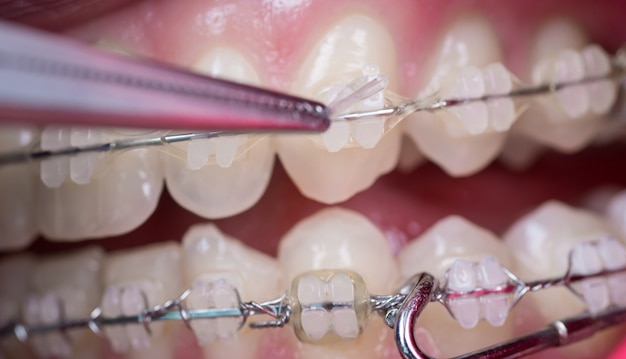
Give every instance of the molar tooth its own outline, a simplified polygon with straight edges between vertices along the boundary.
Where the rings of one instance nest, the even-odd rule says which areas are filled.
[[[611,235],[611,229],[601,218],[587,211],[570,207],[560,202],[551,201],[544,204],[519,220],[506,232],[505,241],[516,257],[516,266],[511,270],[524,281],[564,276],[566,272],[571,251],[577,244],[596,240]],[[528,295],[519,304],[520,310],[536,313],[542,323],[562,319],[579,314],[586,310],[596,310],[593,306],[589,307],[566,288],[556,287]],[[612,343],[622,337],[620,328],[602,333],[582,343],[557,349],[570,357],[603,357]],[[586,251],[590,249],[583,245],[573,256],[582,256],[582,261],[577,260],[576,266],[592,265],[587,269],[594,271],[599,267],[597,252],[588,257],[581,250]],[[603,298],[590,298],[594,306],[602,307]],[[592,296],[606,289],[594,288],[587,293]]]
[[[335,114],[363,110],[379,109],[384,106],[384,90],[388,83],[393,89],[397,75],[396,52],[393,39],[388,29],[374,18],[365,15],[355,14],[339,20],[328,29],[319,39],[303,62],[294,80],[291,90],[304,97],[315,97],[328,104]],[[348,124],[333,124],[328,134],[309,136],[282,135],[274,137],[279,157],[291,179],[305,196],[326,203],[338,203],[371,186],[378,177],[394,168],[399,154],[400,134],[398,130],[389,129],[381,117],[371,121],[363,120]],[[383,74],[389,75],[388,80]]]
[[[186,159],[175,156],[163,156],[167,187],[173,198],[183,207],[205,218],[223,218],[243,212],[253,206],[262,196],[269,182],[274,163],[274,150],[269,138],[265,136],[234,135],[208,139],[200,139],[174,145],[179,150],[186,154]],[[193,70],[213,76],[258,86],[262,85],[259,74],[242,54],[230,48],[219,47],[210,50],[194,64]]]
[[[408,243],[398,254],[400,270],[404,278],[409,278],[416,273],[425,272],[431,273],[443,283],[447,270],[450,289],[461,291],[467,291],[480,287],[487,288],[503,280],[498,262],[488,257],[498,258],[507,269],[512,264],[513,256],[503,244],[491,233],[458,216],[451,216],[441,220],[422,235]],[[447,357],[469,352],[495,343],[510,339],[514,336],[514,320],[509,320],[504,323],[502,317],[509,314],[509,306],[504,307],[503,298],[496,294],[488,297],[475,298],[467,297],[456,297],[449,306],[458,320],[453,319],[443,306],[436,303],[427,306],[420,316],[419,329],[428,333],[432,338],[433,346],[440,351],[440,356]],[[481,310],[484,318],[501,327],[496,328],[488,323],[477,321],[481,316]],[[451,344],[449,338],[456,338]],[[463,329],[475,326],[472,330]]]
[[[180,268],[180,251],[177,245],[173,243],[161,243],[137,249],[115,253],[107,258],[103,275],[106,289],[101,301],[101,307],[111,314],[120,313],[124,315],[137,315],[146,309],[150,309],[167,301],[177,297],[182,293],[182,274]],[[142,324],[130,324],[118,328],[124,331],[111,328],[107,329],[106,333],[113,331],[113,341],[112,346],[119,351],[131,349],[127,356],[135,358],[148,358],[155,357],[158,352],[158,357],[171,357],[173,349],[172,339],[176,336],[172,334],[178,324],[158,322],[149,323],[150,335]]]
[[[288,286],[291,282],[291,297],[298,297],[300,286],[306,303],[313,303],[324,297],[328,301],[350,299],[351,304],[357,298],[361,298],[368,293],[391,293],[397,285],[397,267],[386,239],[364,216],[351,211],[338,208],[327,208],[299,222],[282,238],[278,253],[278,259],[286,276],[283,286]],[[323,346],[302,343],[297,346],[303,358],[333,357],[344,356],[346,351],[351,352],[350,356],[382,356],[384,337],[388,330],[377,316],[362,319],[364,309],[358,305],[349,308],[320,311],[304,308],[305,314],[303,326],[309,341],[314,337],[333,332],[344,339],[355,338],[346,342],[332,342],[322,337]],[[350,277],[344,270],[357,272],[362,278]],[[359,329],[366,323],[365,329]]]
[[[183,237],[183,243],[185,282],[193,288],[188,303],[190,309],[203,309],[211,306],[220,307],[232,307],[236,300],[234,289],[239,293],[242,301],[253,300],[259,302],[279,298],[285,288],[280,286],[282,274],[275,259],[245,246],[233,238],[223,233],[213,224],[192,226]],[[192,321],[191,325],[207,357],[239,357],[243,358],[252,357],[256,352],[266,333],[265,331],[254,330],[244,327],[239,330],[241,318],[221,318],[214,320]],[[213,342],[217,338],[222,340]],[[236,340],[224,341],[230,339]]]

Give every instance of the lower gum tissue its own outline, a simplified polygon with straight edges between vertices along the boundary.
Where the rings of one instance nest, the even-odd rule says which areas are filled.
[[[298,65],[323,29],[317,22],[326,11],[331,19],[353,11],[380,13],[382,18],[400,20],[387,23],[398,44],[411,39],[413,46],[404,46],[399,51],[398,70],[401,79],[396,86],[400,93],[412,93],[426,80],[417,68],[425,67],[429,60],[422,50],[434,47],[435,36],[428,36],[444,27],[448,20],[464,12],[483,12],[501,33],[508,69],[523,74],[534,28],[548,17],[554,17],[563,6],[568,14],[585,26],[590,36],[612,53],[624,39],[622,33],[611,32],[607,25],[588,16],[605,7],[601,19],[608,23],[618,23],[623,5],[618,1],[592,5],[580,2],[555,1],[545,5],[511,2],[509,11],[491,1],[432,4],[426,1],[400,2],[390,6],[372,1],[361,4],[350,2],[334,5],[332,1],[307,2],[293,10],[278,0],[270,9],[245,3],[215,5],[212,12],[201,13],[206,4],[202,1],[191,1],[183,7],[173,1],[160,3],[146,1],[114,13],[108,18],[77,26],[67,33],[90,42],[119,38],[122,49],[132,48],[137,53],[186,66],[190,66],[203,48],[195,45],[204,41],[208,33],[220,34],[225,31],[232,35],[218,38],[223,42],[235,37],[252,55],[254,65],[265,69],[262,79],[263,86],[283,90],[288,89]],[[381,231],[395,256],[415,238],[421,236],[440,220],[451,215],[458,215],[490,231],[501,238],[514,222],[546,201],[556,200],[578,207],[588,205],[589,192],[601,187],[626,188],[626,172],[622,169],[626,146],[620,142],[611,145],[590,146],[574,155],[546,152],[526,171],[516,172],[497,160],[475,175],[453,179],[435,164],[427,163],[409,171],[395,170],[379,178],[372,186],[336,205],[362,214]],[[224,232],[248,246],[273,257],[279,256],[280,241],[295,224],[329,207],[305,197],[292,181],[280,161],[276,159],[269,186],[254,207],[234,216],[212,221]],[[40,237],[27,248],[27,252],[43,255],[67,252],[95,244],[110,253],[170,240],[181,242],[189,227],[210,221],[183,209],[165,189],[154,213],[138,228],[120,236],[79,242],[53,242]],[[300,347],[293,339],[290,327],[264,332],[256,354],[257,358],[300,359]],[[208,356],[197,345],[192,333],[176,323],[173,357],[194,359]],[[381,347],[377,352],[387,358],[399,357],[389,330],[378,341]],[[23,21],[55,29],[62,28],[45,19],[29,17]],[[537,328],[538,317],[516,326],[526,331]],[[566,353],[550,351],[536,357],[567,358]],[[108,348],[101,355],[102,359],[123,358]],[[251,25],[259,21],[268,21],[262,32],[256,33]],[[412,15],[419,17],[415,24],[406,25]],[[220,20],[228,23],[227,30],[220,26]],[[234,8],[242,14],[238,17],[231,14]],[[217,350],[227,351],[229,343]]]

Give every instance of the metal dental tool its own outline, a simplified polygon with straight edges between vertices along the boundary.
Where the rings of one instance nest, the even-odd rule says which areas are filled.
[[[33,124],[43,125],[47,124],[194,130],[207,131],[300,131],[323,132],[330,124],[326,107],[320,103],[277,92],[196,74],[165,64],[107,53],[58,35],[47,33],[0,20],[0,123]]]
[[[610,237],[606,237],[594,242],[584,242],[574,247],[570,255],[568,269],[562,277],[525,283],[490,256],[474,264],[460,260],[461,266],[468,266],[485,277],[495,278],[497,273],[504,273],[500,285],[479,285],[468,290],[461,291],[451,288],[453,264],[443,282],[439,282],[429,273],[420,273],[410,278],[396,293],[389,295],[372,295],[368,293],[363,279],[356,273],[346,270],[326,270],[306,272],[293,279],[291,286],[282,297],[264,303],[242,302],[237,289],[224,278],[213,282],[197,282],[177,298],[154,307],[146,307],[139,315],[121,316],[106,316],[105,312],[112,302],[106,302],[107,294],[103,297],[101,307],[94,309],[89,317],[80,319],[63,318],[56,324],[26,324],[16,315],[15,320],[0,329],[0,338],[14,336],[26,342],[30,337],[85,328],[111,340],[127,340],[126,325],[142,326],[149,337],[151,323],[162,321],[182,321],[194,332],[195,325],[218,318],[231,318],[236,321],[233,331],[241,329],[251,316],[265,316],[271,318],[266,321],[251,321],[248,326],[257,329],[282,327],[290,323],[299,341],[311,343],[325,343],[355,339],[362,333],[371,314],[378,313],[394,332],[398,350],[405,359],[433,358],[423,352],[413,335],[417,320],[425,307],[434,301],[444,305],[454,315],[454,300],[473,300],[477,302],[496,298],[505,299],[507,306],[502,308],[504,316],[527,294],[559,286],[567,288],[587,303],[588,311],[574,317],[557,321],[536,332],[455,358],[480,359],[517,358],[553,347],[571,344],[592,336],[600,331],[626,322],[626,248],[622,242]],[[342,326],[330,325],[321,333],[319,323],[313,323],[324,317],[323,313],[338,315],[349,323]],[[590,252],[601,254],[602,264],[590,265]],[[318,293],[334,293],[320,297]],[[588,301],[589,296],[595,296],[595,300]],[[196,303],[194,308],[190,308],[191,303]],[[63,312],[60,300],[59,309]]]

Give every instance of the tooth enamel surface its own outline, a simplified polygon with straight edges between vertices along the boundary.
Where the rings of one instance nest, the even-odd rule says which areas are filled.
[[[193,289],[188,300],[189,309],[205,309],[209,307],[229,307],[238,306],[234,290],[235,288],[243,301],[253,301],[261,302],[278,298],[286,288],[282,286],[282,274],[275,259],[245,246],[233,238],[224,234],[213,223],[191,227],[183,238],[183,245],[185,282]],[[235,357],[248,358],[252,357],[266,332],[259,330],[250,330],[246,327],[240,329],[241,318],[221,318],[216,320],[192,321],[191,325],[206,357]]]
[[[607,114],[615,102],[617,95],[617,86],[612,80],[604,80],[589,84],[587,88],[590,101],[591,110],[598,115],[602,115]],[[608,54],[598,45],[588,45],[582,50],[582,54],[584,61],[586,74],[590,77],[597,77],[605,75],[611,72],[611,61]]]
[[[274,162],[274,149],[267,137],[261,136],[236,135],[207,139],[199,139],[175,146],[186,154],[186,159],[168,155],[164,156],[166,179],[167,186],[174,199],[183,207],[201,216],[208,218],[220,218],[235,215],[253,206],[263,194],[269,182]],[[217,48],[210,51],[193,66],[193,70],[213,76],[260,86],[259,76],[250,63],[238,52],[229,48]]]
[[[464,176],[474,173],[489,164],[499,152],[504,142],[506,132],[515,120],[515,109],[513,103],[509,98],[490,101],[479,101],[463,104],[433,113],[420,113],[412,115],[404,121],[405,131],[415,142],[424,155],[440,166],[451,176]],[[508,92],[512,88],[511,74],[498,62],[502,56],[494,31],[485,20],[477,16],[471,16],[457,19],[443,35],[426,71],[431,74],[430,83],[415,97],[422,98],[434,95],[447,99],[479,98],[485,95],[493,95]]]
[[[309,198],[326,203],[340,202],[369,187],[378,177],[394,168],[398,157],[401,133],[394,129],[384,134],[386,126],[382,119],[376,118],[348,124],[340,121],[331,125],[331,129],[323,135],[302,136],[288,135],[274,136],[278,154],[288,174],[302,193]],[[389,88],[395,87],[397,63],[393,37],[383,24],[370,17],[362,15],[351,15],[340,20],[323,33],[304,61],[295,77],[291,90],[299,95],[324,101],[340,113],[381,108],[384,103],[383,91],[378,92],[354,104],[354,91],[373,80],[382,90],[387,84],[387,80],[382,74],[388,76]]]
[[[551,94],[538,96],[515,124],[514,131],[555,149],[569,153],[579,150],[589,143],[598,132],[604,120],[599,114],[609,109],[614,100],[610,84],[603,82],[591,84],[574,85],[563,88]],[[566,20],[559,19],[550,21],[538,31],[531,54],[532,74],[532,84],[554,84],[558,82],[579,80],[589,76],[593,73],[606,73],[606,64],[597,50],[593,46],[585,47],[588,39],[580,27]],[[597,99],[602,95],[608,96],[602,100]],[[593,91],[600,91],[596,96]]]
[[[581,272],[593,272],[603,265],[597,249],[591,250],[585,242],[599,240],[611,234],[610,227],[601,219],[590,212],[573,208],[559,202],[553,201],[544,204],[514,224],[505,236],[506,243],[513,252],[517,260],[516,266],[511,270],[523,280],[543,279],[563,276],[567,270],[569,254],[573,249],[574,270]],[[606,286],[593,279],[582,282],[583,288],[577,288],[586,299],[590,301],[591,307],[565,288],[554,288],[529,295],[520,304],[538,312],[543,324],[578,314],[588,309],[597,310],[604,306]],[[612,330],[579,344],[566,347],[562,351],[573,357],[600,357],[611,347],[611,343],[619,334],[619,330]],[[592,287],[586,291],[584,286]]]
[[[429,272],[444,283],[447,270],[450,289],[465,291],[479,285],[484,288],[491,288],[504,280],[500,265],[509,268],[513,263],[513,257],[506,247],[491,233],[460,217],[450,216],[438,222],[421,236],[410,242],[397,256],[402,276],[408,278],[417,273]],[[428,333],[434,342],[434,347],[440,351],[442,357],[457,355],[505,340],[510,339],[514,336],[514,320],[510,319],[505,322],[503,317],[514,315],[515,311],[508,313],[507,299],[497,295],[492,295],[480,299],[459,297],[449,305],[459,320],[453,319],[443,306],[436,303],[426,306],[418,322],[419,329]],[[478,322],[481,315],[490,322]],[[462,327],[475,327],[468,331]]]
[[[50,183],[39,181],[37,188],[38,202],[37,214],[40,231],[46,238],[61,241],[72,241],[116,235],[131,231],[143,223],[152,213],[156,207],[163,185],[163,177],[157,151],[150,148],[141,148],[127,151],[106,159],[97,170],[98,174],[92,178],[94,167],[101,162],[99,158],[86,154],[73,158],[72,177],[80,182],[83,181],[87,184],[79,184],[69,180],[61,181],[57,187],[51,188]],[[95,132],[80,133],[75,131],[72,137],[78,143],[91,142],[100,136]],[[65,177],[70,173],[70,158],[64,157],[58,160],[65,161]],[[42,164],[42,178],[44,169]],[[44,137],[42,134],[42,147]]]
[[[32,258],[25,256],[17,256],[13,257],[5,257],[0,263],[0,327],[19,320],[20,307],[27,297],[29,290],[29,279],[33,264]],[[4,354],[8,358],[27,358],[29,354],[26,346],[13,337],[0,338],[0,353]]]
[[[98,301],[101,291],[101,272],[104,255],[102,251],[96,248],[90,248],[69,254],[38,261],[33,267],[30,279],[30,295],[23,308],[24,320],[30,324],[40,325],[45,324],[54,324],[62,320],[70,320],[88,317],[92,310],[98,306]],[[41,357],[56,356],[74,358],[98,358],[100,354],[100,342],[96,336],[87,329],[71,331],[66,335],[56,332],[31,337],[29,343],[34,351]]]
[[[161,243],[134,250],[117,252],[112,254],[106,259],[103,277],[105,288],[100,304],[104,316],[131,315],[138,315],[144,310],[164,303],[181,295],[182,291],[181,254],[178,245],[171,243]],[[171,358],[173,347],[172,341],[175,336],[175,324],[165,323],[149,323],[152,334],[148,334],[143,326],[139,324],[129,324],[125,326],[112,326],[104,329],[106,334],[110,339],[113,350],[119,353],[126,353],[126,357],[139,358]]]
[[[0,166],[0,198],[3,198],[0,202],[0,250],[13,250],[26,247],[34,238],[37,230],[35,185],[38,180],[36,164],[30,163],[19,164]],[[0,131],[0,153],[8,153],[23,150],[32,144],[37,138],[37,129],[25,127],[2,127]]]
[[[382,233],[360,214],[340,208],[327,208],[299,222],[282,238],[278,253],[278,260],[286,276],[283,286],[288,287],[293,284],[291,292],[302,296],[306,304],[317,302],[322,298],[346,299],[360,292],[357,279],[351,278],[352,287],[340,271],[346,270],[356,272],[365,283],[365,289],[370,293],[391,293],[399,285],[398,280],[397,267],[390,248]],[[368,319],[364,330],[356,339],[348,340],[356,329],[354,312],[359,316],[360,308],[343,310],[334,311],[308,310],[303,319],[303,329],[309,339],[323,336],[330,329],[346,339],[340,342],[320,344],[306,344],[299,342],[295,344],[303,358],[336,357],[381,357],[383,348],[382,342],[389,331],[378,317],[372,316]],[[320,270],[329,272],[321,275],[307,272]],[[304,282],[294,281],[298,275],[303,275]]]

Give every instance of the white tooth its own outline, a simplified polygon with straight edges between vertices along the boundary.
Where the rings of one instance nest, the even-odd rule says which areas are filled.
[[[473,266],[471,263],[462,259],[456,259],[453,263],[448,273],[447,279],[449,288],[454,291],[467,292],[472,290],[477,287],[476,277]],[[466,329],[474,328],[478,323],[480,316],[479,298],[455,298],[450,301],[450,308],[452,313],[462,327]]]
[[[209,155],[215,153],[215,139],[195,139],[188,142],[187,147],[187,168],[190,170],[199,170],[207,164]]]
[[[337,152],[347,145],[350,137],[350,124],[346,121],[334,121],[331,125],[327,131],[321,135],[322,140],[326,148],[330,152]]]
[[[579,52],[571,50],[563,50],[557,56],[554,66],[553,82],[558,83],[575,82],[583,79],[585,76],[584,64],[582,56]],[[589,108],[589,98],[585,87],[578,85],[576,86],[570,86],[557,91],[556,95],[565,113],[572,118],[578,118],[585,114]]]
[[[551,147],[563,152],[571,153],[581,149],[595,137],[604,121],[602,118],[589,113],[590,103],[587,83],[563,88],[552,94],[538,96],[521,116],[514,127],[514,132],[522,134],[540,143]],[[563,81],[574,81],[585,77],[585,67],[583,58],[577,50],[583,48],[587,44],[587,39],[583,30],[574,23],[560,19],[549,20],[537,33],[537,37],[531,50],[531,58],[529,63],[533,64],[532,83],[537,84],[552,84]]]
[[[275,259],[247,247],[223,233],[213,224],[192,226],[182,240],[184,257],[183,263],[186,281],[193,289],[188,301],[190,309],[202,309],[212,306],[232,307],[236,299],[231,288],[236,288],[243,301],[255,300],[260,302],[280,297],[285,288],[282,284],[282,274]],[[192,321],[191,324],[199,343],[203,346],[204,353],[209,357],[252,357],[256,352],[266,333],[265,331],[251,330],[245,327],[238,330],[241,322],[239,318],[221,318],[215,321]],[[217,337],[222,339],[214,342]],[[233,339],[228,342],[223,339]]]
[[[590,105],[592,110],[595,114],[602,115],[607,114],[615,102],[617,95],[617,86],[612,80],[604,80],[588,84],[588,93],[590,100]],[[582,54],[584,61],[586,74],[591,77],[597,77],[607,75],[611,70],[611,65],[609,56],[602,48],[597,45],[589,45],[582,50]]]
[[[605,208],[603,208],[603,213],[622,236],[622,237],[626,237],[626,191],[623,190],[613,194]]]
[[[278,259],[286,276],[283,286],[288,286],[298,275],[305,273],[302,278],[306,279],[301,291],[312,301],[323,294],[327,301],[346,300],[354,301],[364,295],[365,288],[371,293],[389,293],[399,284],[397,280],[397,267],[390,248],[384,236],[364,216],[348,210],[337,208],[327,208],[299,222],[282,238],[278,253]],[[309,344],[297,344],[302,358],[333,357],[343,357],[348,347],[351,354],[363,357],[382,356],[384,335],[387,329],[378,317],[372,316],[366,320],[365,330],[361,333],[359,316],[361,312],[359,308],[346,308],[342,311],[335,308],[328,314],[308,311],[303,320],[308,322],[302,324],[307,337],[328,333],[330,329],[345,339],[357,337],[347,343]],[[356,280],[346,275],[342,274],[341,270],[351,270],[362,276],[363,280]],[[323,284],[308,277],[322,274],[324,280]],[[300,282],[295,281],[296,288],[292,288],[291,293],[297,293]],[[323,272],[307,273],[316,270],[328,270]]]
[[[581,294],[587,304],[587,307],[590,313],[595,314],[607,308],[610,303],[609,291],[606,282],[604,278],[592,278],[573,285],[574,290]],[[571,265],[573,274],[588,275],[595,274],[601,272],[603,268],[603,264],[595,245],[590,243],[582,242],[573,247],[571,259],[572,263]]]
[[[36,202],[34,187],[36,183],[40,182],[35,163],[23,163],[21,164],[0,166],[0,198],[3,198],[0,202],[0,250],[14,250],[24,248],[33,241],[37,231],[37,226],[35,214]],[[34,128],[22,127],[2,127],[0,131],[0,153],[22,151],[28,148],[37,139],[37,132]]]
[[[49,188],[57,188],[62,185],[69,172],[69,158],[65,156],[62,156],[43,160],[40,165],[41,177],[42,182]],[[42,150],[56,150],[65,148],[70,146],[70,132],[69,128],[52,126],[48,126],[41,132],[41,146]]]
[[[239,135],[197,140],[175,146],[186,154],[186,158],[179,158],[175,156],[167,156],[163,158],[168,189],[174,199],[183,207],[205,218],[223,218],[243,212],[253,206],[262,196],[269,182],[274,162],[274,150],[269,138],[262,136],[251,136]],[[259,76],[253,67],[242,54],[229,48],[221,47],[209,51],[193,66],[193,70],[213,76],[258,86],[262,85]]]
[[[136,228],[149,217],[157,206],[163,185],[163,177],[156,149],[142,148],[128,151],[106,160],[102,175],[91,178],[88,184],[80,185],[67,181],[58,188],[48,188],[40,184],[37,189],[39,204],[37,209],[38,221],[41,231],[47,238],[60,241],[74,241],[123,234]]]
[[[29,279],[32,268],[33,262],[32,258],[27,256],[23,256],[5,257],[0,263],[0,327],[15,321],[19,320],[20,307],[26,300],[29,290]],[[0,351],[9,358],[28,358],[29,356],[27,347],[15,337],[4,337],[0,339]]]
[[[32,270],[30,279],[32,295],[29,301],[27,310],[29,319],[37,324],[54,324],[62,319],[69,320],[88,317],[93,309],[97,307],[101,289],[100,275],[104,254],[100,249],[90,248],[70,254],[38,261]],[[71,331],[65,335],[58,333],[49,333],[33,338],[34,349],[41,355],[77,358],[97,358],[100,354],[100,341],[89,329]]]
[[[525,281],[565,276],[571,251],[579,243],[595,241],[610,234],[610,229],[602,219],[587,211],[573,208],[556,201],[549,201],[515,223],[505,236],[506,243],[513,252],[517,260],[516,267],[511,270]],[[519,303],[520,311],[536,312],[542,322],[550,322],[577,315],[588,309],[595,310],[595,305],[602,306],[603,298],[589,298],[593,305],[590,309],[585,303],[563,286],[533,293]],[[620,334],[610,330],[582,343],[569,346],[558,350],[572,357],[603,357]],[[577,258],[575,265],[592,270],[598,269],[597,253],[588,256],[578,251],[573,254],[583,258]],[[592,296],[595,291],[602,292],[596,288],[588,291]],[[583,251],[589,249],[583,246]]]
[[[121,251],[110,255],[106,260],[103,276],[106,289],[105,294],[102,298],[101,306],[112,313],[120,312],[125,315],[139,315],[143,310],[152,308],[167,301],[178,297],[182,292],[181,254],[178,246],[174,243],[161,243],[129,251]],[[119,331],[115,331],[113,347],[121,351],[127,348],[132,349],[124,356],[135,358],[173,358],[173,341],[175,337],[175,333],[178,323],[149,323],[151,335],[147,333],[145,327],[140,324],[128,324],[122,328],[126,337],[126,342]]]
[[[607,270],[614,270],[622,268],[626,265],[626,249],[623,244],[616,239],[611,237],[606,237],[598,242],[598,250],[599,254],[602,259],[604,266]],[[608,282],[611,297],[611,301],[619,306],[626,306],[626,274],[621,273],[609,275]]]
[[[227,168],[231,166],[235,158],[236,153],[239,147],[247,142],[247,135],[238,135],[236,136],[226,136],[217,138],[216,143],[216,160],[218,164],[221,168]]]
[[[119,288],[109,287],[105,289],[101,304],[102,315],[106,317],[115,317],[122,316],[121,303],[121,293]],[[129,343],[125,328],[121,326],[111,326],[103,328],[103,329],[110,344],[114,352],[121,353],[128,351],[129,347]]]
[[[426,159],[422,153],[417,148],[415,144],[411,139],[406,136],[403,136],[401,146],[401,150],[397,168],[400,172],[405,173],[410,173],[426,161]]]
[[[76,156],[70,158],[70,177],[75,183],[84,185],[89,183],[95,171],[103,157],[102,153],[87,153]],[[71,146],[78,147],[97,144],[104,142],[104,137],[100,129],[77,127],[79,128],[72,128],[70,134],[70,142]]]
[[[516,118],[515,107],[512,99],[508,98],[500,98],[491,100],[486,103],[488,109],[490,125],[495,131],[501,132],[508,131],[511,126],[514,122]],[[483,76],[485,80],[485,94],[490,95],[508,94],[512,89],[512,81],[511,76],[504,66],[500,63],[493,63],[483,69]]]
[[[382,119],[376,118],[371,121],[360,121],[352,124],[348,135],[346,125],[334,124],[330,133],[320,136],[274,136],[278,154],[291,179],[305,196],[324,203],[335,203],[343,201],[370,187],[377,178],[395,167],[399,152],[400,134],[396,129],[382,135],[386,128]],[[395,85],[397,71],[395,43],[388,29],[374,18],[365,15],[355,14],[344,18],[333,24],[320,38],[302,64],[294,80],[291,90],[302,96],[319,99],[328,103],[335,112],[380,108],[384,103],[383,90],[356,102],[343,103],[346,98],[352,100],[355,91],[371,81],[378,83],[377,89],[384,89],[388,83],[382,74],[388,75],[390,88]]]
[[[384,133],[384,122],[379,119],[364,119],[353,123],[353,137],[363,148],[367,149],[371,149],[375,147],[379,142],[382,138]]]
[[[545,147],[529,138],[513,133],[511,133],[508,137],[501,154],[499,158],[502,163],[512,170],[519,172],[529,169],[545,151]]]
[[[486,320],[493,326],[503,326],[511,308],[511,302],[509,296],[502,294],[494,294],[481,299],[482,309]],[[489,256],[482,258],[478,266],[478,275],[483,288],[492,289],[505,284],[508,280],[501,266],[495,257]]]
[[[502,147],[505,138],[503,132],[515,118],[511,118],[511,103],[496,101],[491,104],[484,102],[474,102],[439,111],[434,114],[421,113],[410,117],[405,122],[406,133],[414,140],[424,155],[440,166],[449,174],[455,176],[464,176],[469,175],[487,166],[495,157]],[[474,16],[457,19],[440,40],[430,65],[426,68],[426,73],[432,76],[428,85],[417,97],[419,98],[434,95],[446,98],[467,98],[481,97],[491,91],[505,88],[506,76],[510,79],[508,72],[503,75],[497,65],[490,65],[502,57],[498,39],[487,21],[482,18]]]
[[[502,279],[495,269],[501,270],[497,262],[493,263],[491,259],[485,259],[491,256],[499,259],[504,267],[509,268],[513,261],[513,256],[499,239],[489,232],[460,217],[450,216],[438,222],[421,236],[411,241],[397,256],[403,278],[408,278],[417,273],[424,272],[430,273],[444,283],[445,273],[450,268],[453,272],[448,274],[448,280],[452,280],[452,287],[462,291],[472,289],[476,286],[489,287]],[[498,325],[501,317],[509,314],[514,317],[515,311],[509,313],[509,306],[504,307],[502,298],[496,295],[482,298],[480,302],[459,297],[456,305],[459,321],[455,320],[442,305],[428,305],[420,315],[419,329],[431,336],[434,348],[440,351],[440,356],[447,357],[457,355],[510,339],[514,336],[514,320],[508,320],[502,326],[497,328],[488,323],[479,322],[474,329],[468,330],[462,327],[472,327],[480,316],[482,306],[483,317]],[[496,305],[492,312],[487,310],[492,304]],[[478,262],[477,266],[467,262]],[[456,338],[451,343],[450,338]]]

